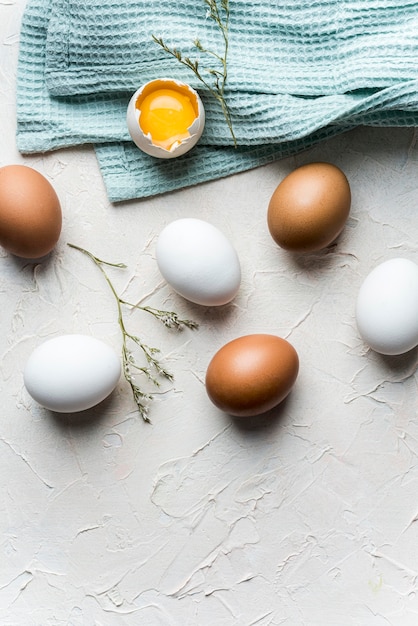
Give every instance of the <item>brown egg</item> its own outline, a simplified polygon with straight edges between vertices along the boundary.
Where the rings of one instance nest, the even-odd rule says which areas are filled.
[[[36,259],[45,255],[53,249],[60,235],[62,223],[62,215],[60,203],[57,194],[47,179],[37,171],[27,166],[21,165],[9,165],[0,168],[0,245],[9,252],[20,257]]]
[[[213,357],[208,366],[206,376],[206,390],[211,401],[221,410],[231,415],[243,417],[256,415],[266,412],[282,401],[290,392],[297,378],[299,367],[299,361],[297,353],[291,344],[284,339],[270,334],[253,334],[234,339],[222,347]]]
[[[318,162],[305,165],[296,169],[283,179],[276,189],[272,196],[268,207],[267,220],[270,233],[277,244],[285,249],[296,252],[310,252],[320,250],[333,242],[342,230],[349,214],[351,202],[351,193],[348,181],[344,173],[335,165],[323,162]]]

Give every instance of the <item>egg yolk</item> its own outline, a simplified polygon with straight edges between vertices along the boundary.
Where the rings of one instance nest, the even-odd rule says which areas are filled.
[[[188,129],[196,118],[196,112],[189,97],[182,93],[173,89],[164,88],[155,90],[144,98],[139,106],[141,113],[139,120],[140,127],[145,134],[150,134],[153,143],[169,150],[174,143],[182,141],[190,136]]]

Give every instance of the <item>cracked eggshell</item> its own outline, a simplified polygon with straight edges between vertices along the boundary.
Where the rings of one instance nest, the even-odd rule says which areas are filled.
[[[194,147],[199,140],[203,132],[205,123],[205,112],[203,104],[197,91],[192,88],[188,85],[179,81],[167,78],[161,78],[146,83],[137,90],[132,96],[128,105],[127,112],[127,126],[132,139],[138,148],[147,154],[151,156],[164,159],[168,159],[180,156],[186,153]],[[153,143],[150,133],[145,134],[140,127],[140,118],[141,112],[139,107],[140,101],[153,91],[162,88],[171,88],[187,94],[193,102],[197,110],[197,117],[189,128],[189,137],[173,144],[169,150],[166,149]]]
[[[30,355],[25,367],[23,376],[26,389],[33,399],[46,409],[62,413],[70,413],[82,411],[91,408],[103,400],[111,393],[118,383],[121,372],[120,360],[110,346],[98,339],[87,335],[75,334],[69,334],[56,337],[46,341],[38,346]]]

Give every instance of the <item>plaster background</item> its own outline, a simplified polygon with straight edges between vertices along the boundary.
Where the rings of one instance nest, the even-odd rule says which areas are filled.
[[[41,171],[54,185],[65,213],[61,238],[55,252],[43,263],[29,263],[0,251],[0,296],[1,300],[0,369],[0,623],[4,626],[383,626],[415,626],[418,622],[418,451],[416,350],[400,357],[383,357],[369,351],[357,334],[354,317],[355,296],[364,277],[376,264],[399,255],[418,261],[418,149],[415,129],[357,129],[299,155],[246,173],[152,199],[109,205],[91,146],[23,158],[16,151],[14,92],[20,21],[25,1],[0,1],[0,165],[22,162]],[[121,350],[115,303],[98,269],[85,257],[67,246],[68,241],[84,247],[105,260],[126,263],[129,269],[110,272],[117,287],[127,298],[173,310],[200,323],[199,331],[170,332],[144,313],[126,311],[127,324],[161,352],[176,380],[163,387],[150,408],[151,426],[141,421],[124,378],[110,398],[86,413],[61,417],[37,406],[23,388],[22,371],[28,355],[40,341],[69,331],[93,334]],[[294,391],[282,405],[261,418],[234,420],[211,405],[204,389],[205,368],[214,352],[231,338],[253,332],[272,332],[289,339],[300,355],[301,369]],[[349,179],[353,195],[351,216],[337,245],[315,255],[294,257],[277,248],[268,233],[265,216],[269,198],[280,180],[296,166],[315,160],[328,160],[341,167]],[[196,306],[181,299],[160,279],[153,250],[160,230],[171,220],[188,216],[206,219],[221,229],[236,247],[242,263],[242,286],[234,302],[218,310]]]

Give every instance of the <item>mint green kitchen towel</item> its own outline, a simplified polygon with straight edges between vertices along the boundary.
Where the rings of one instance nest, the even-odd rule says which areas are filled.
[[[151,38],[154,34],[192,58],[198,57],[202,69],[213,69],[214,58],[197,52],[193,43],[197,37],[205,48],[223,53],[220,31],[208,16],[205,0],[28,0],[22,21],[17,82],[17,144],[23,155],[90,143],[94,145],[110,201],[117,201],[150,196],[236,173],[300,151],[324,139],[359,125],[384,126],[416,126],[418,118],[418,2],[403,0],[229,0],[230,16],[227,89],[225,93],[239,147],[235,148],[219,104],[189,70],[165,53]],[[126,125],[126,109],[132,93],[147,80],[167,76],[183,80],[199,90],[206,110],[206,126],[199,144],[183,157],[163,161],[141,153],[131,141]]]

